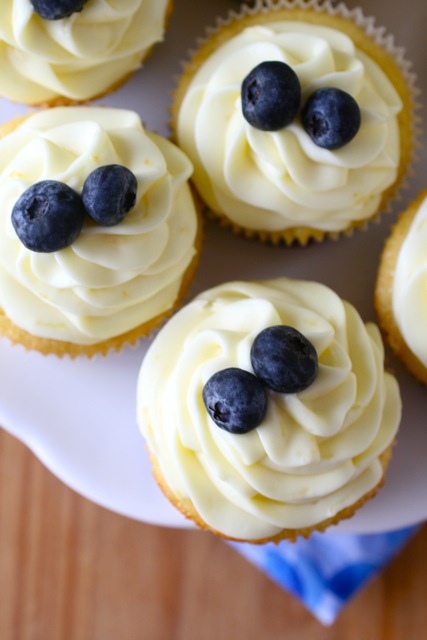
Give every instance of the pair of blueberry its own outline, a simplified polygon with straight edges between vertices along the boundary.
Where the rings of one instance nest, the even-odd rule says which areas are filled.
[[[267,408],[268,395],[267,389],[282,393],[296,393],[305,389],[312,384],[318,372],[318,360],[317,353],[313,345],[303,334],[293,327],[285,325],[274,325],[263,330],[256,337],[251,347],[250,358],[254,373],[232,367],[217,372],[208,380],[203,389],[203,400],[208,413],[216,425],[232,433],[239,434],[245,433],[257,427],[263,421]]]
[[[30,0],[35,13],[36,13],[41,17],[48,20],[55,20],[68,17],[74,13],[81,11],[87,0]]]
[[[89,174],[84,183],[81,195],[64,183],[54,180],[45,180],[37,182],[24,191],[15,204],[12,211],[12,224],[21,242],[31,251],[47,253],[59,250],[71,245],[80,234],[86,213],[96,222],[103,226],[111,226],[120,223],[136,203],[137,181],[135,175],[123,165],[112,164],[99,167]]]
[[[301,97],[301,89],[298,77],[290,66],[280,61],[266,61],[256,66],[243,80],[241,95],[242,112],[246,120],[255,128],[266,131],[276,131],[285,127],[293,121],[300,109]],[[338,88],[326,87],[315,91],[310,95],[302,109],[302,121],[304,128],[316,145],[328,149],[338,149],[351,141],[359,130],[361,121],[360,109],[355,99],[348,93]]]

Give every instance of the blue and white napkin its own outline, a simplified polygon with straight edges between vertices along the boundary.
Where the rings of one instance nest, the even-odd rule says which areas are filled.
[[[324,625],[332,625],[341,611],[357,592],[366,585],[368,581],[381,571],[400,550],[418,528],[416,526],[395,531],[377,534],[351,535],[342,535],[323,533],[315,533],[308,539],[299,538],[295,543],[284,541],[279,544],[254,545],[242,543],[229,543],[238,551],[283,588],[298,598],[313,615]]]

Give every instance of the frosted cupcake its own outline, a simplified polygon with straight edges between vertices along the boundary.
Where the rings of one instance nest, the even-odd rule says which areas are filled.
[[[122,2],[107,0],[2,0],[0,11],[0,95],[15,101],[33,105],[76,102],[83,102],[105,94],[117,88],[137,69],[155,44],[162,40],[170,7],[170,0],[129,0]]]
[[[380,263],[375,292],[375,304],[380,324],[384,331],[388,342],[398,357],[402,359],[412,374],[427,385],[427,341],[425,328],[427,324],[427,313],[426,309],[427,291],[427,191],[423,191],[419,195],[400,216],[385,244]]]
[[[400,392],[395,378],[384,370],[384,350],[379,330],[374,323],[364,324],[356,310],[327,287],[315,282],[279,278],[267,281],[225,283],[201,294],[175,314],[158,332],[141,366],[137,392],[137,413],[141,431],[147,443],[156,480],[174,505],[197,524],[223,537],[255,543],[307,536],[352,515],[382,484],[401,416]]]
[[[195,167],[193,180],[209,210],[237,232],[267,240],[305,243],[310,239],[350,232],[353,228],[363,226],[385,208],[406,173],[412,152],[413,80],[400,50],[397,55],[389,38],[359,11],[349,12],[342,3],[333,8],[330,3],[307,3],[297,0],[293,2],[256,2],[254,8],[242,6],[240,13],[220,22],[188,62],[178,83],[172,110],[172,124],[178,144],[189,156]]]
[[[198,217],[188,180],[193,168],[184,153],[166,139],[145,130],[138,115],[129,110],[88,107],[57,107],[36,113],[20,121],[9,124],[10,132],[0,140],[0,334],[31,349],[62,355],[105,353],[150,333],[179,303],[191,280],[196,264],[199,246]]]

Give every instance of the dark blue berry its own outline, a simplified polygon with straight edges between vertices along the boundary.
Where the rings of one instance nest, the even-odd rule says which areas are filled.
[[[128,169],[121,165],[113,164],[99,167],[89,174],[84,183],[82,193],[83,204],[89,216],[102,226],[110,226],[115,225],[122,221],[128,212],[132,209],[136,202],[137,182],[135,175]]]
[[[246,120],[255,128],[266,131],[276,131],[283,128],[291,123],[299,110],[301,95],[300,83],[298,77],[291,67],[285,63],[278,61],[266,61],[256,66],[243,80],[241,94],[241,101],[243,114]]]
[[[311,342],[295,328],[284,325],[276,325],[267,328],[258,334],[253,343],[250,354],[252,366],[255,373],[268,387],[275,391],[283,393],[295,393],[301,391],[311,385],[315,378],[318,370],[318,359],[316,351]]]
[[[257,427],[263,421],[267,407],[267,392],[262,382],[251,373],[238,368],[227,368],[216,373],[208,380],[203,390],[203,398],[207,411],[216,425],[232,433],[243,434]]]
[[[84,215],[84,209],[81,196],[64,183],[52,180],[44,180],[36,183],[26,189],[17,201],[12,211],[12,223],[19,238],[24,245],[32,251],[48,253],[62,249],[72,244],[79,234],[83,225]]]
[[[81,11],[87,0],[30,0],[35,12],[41,17],[48,20],[56,20],[68,17],[74,13]]]
[[[319,146],[330,150],[337,149],[349,143],[355,136],[360,128],[361,116],[359,107],[355,99],[348,93],[337,88],[322,88],[315,91],[308,99],[302,111],[302,120],[304,128],[315,144]]]

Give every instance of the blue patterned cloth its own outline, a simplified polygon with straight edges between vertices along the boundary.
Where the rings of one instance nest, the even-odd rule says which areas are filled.
[[[416,526],[386,533],[363,535],[342,535],[323,533],[315,533],[308,539],[299,538],[295,543],[284,541],[277,545],[270,543],[263,545],[253,545],[241,543],[229,543],[239,552],[281,586],[295,596],[325,625],[333,624],[340,612],[350,599],[396,555],[417,529]]]

